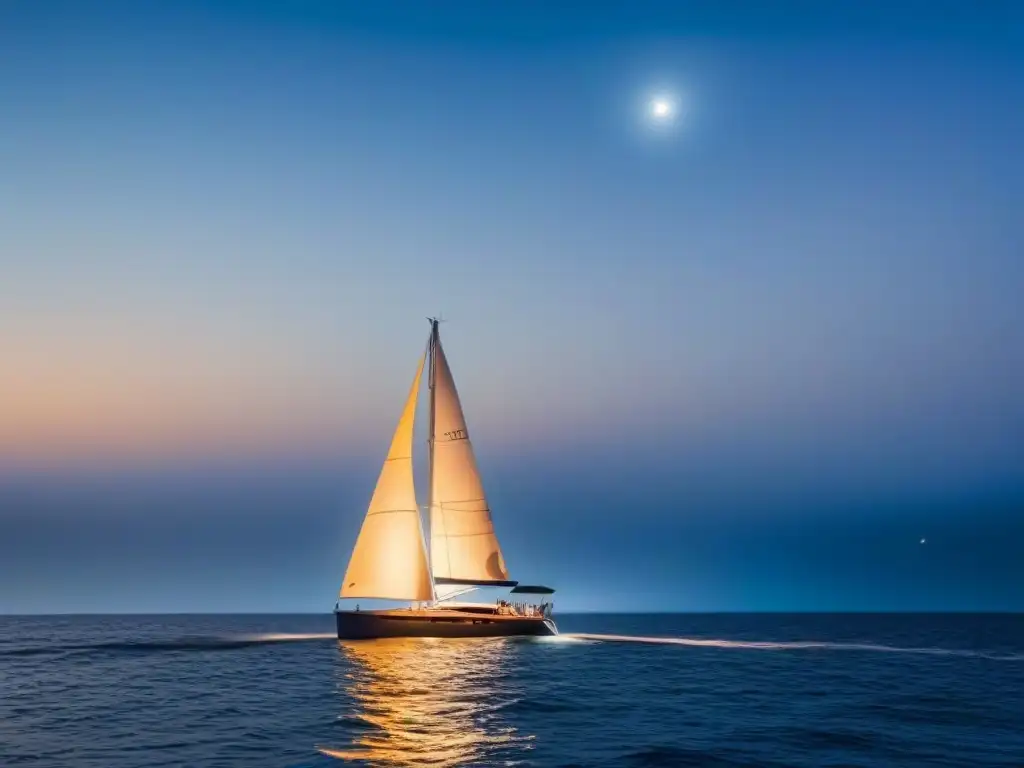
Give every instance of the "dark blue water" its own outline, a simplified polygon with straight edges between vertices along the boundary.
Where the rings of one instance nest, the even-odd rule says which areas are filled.
[[[331,616],[0,617],[0,766],[319,766],[342,765],[429,766],[1024,766],[1024,616],[918,615],[584,615],[559,617],[562,632],[619,637],[449,641],[413,640],[340,644],[331,637]]]

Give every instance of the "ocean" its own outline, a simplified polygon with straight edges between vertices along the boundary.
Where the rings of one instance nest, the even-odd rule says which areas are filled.
[[[558,616],[562,637],[551,639],[336,641],[331,615],[224,615],[0,617],[0,766],[127,768],[150,766],[624,766],[885,766],[1024,766],[1024,615],[707,614],[587,615]]]

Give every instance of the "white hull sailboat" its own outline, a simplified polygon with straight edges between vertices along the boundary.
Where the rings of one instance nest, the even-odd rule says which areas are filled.
[[[452,374],[439,340],[438,321],[432,318],[429,343],[420,363],[350,559],[339,595],[341,599],[378,599],[408,602],[406,607],[384,610],[335,610],[339,639],[362,639],[388,637],[480,637],[557,634],[550,598],[554,590],[537,586],[523,586],[511,579],[501,553]],[[429,366],[429,479],[428,483],[429,557],[413,476],[413,429],[424,364]],[[481,587],[510,588],[512,600],[500,599],[493,604],[455,602],[456,597]],[[539,596],[535,605],[520,595]]]

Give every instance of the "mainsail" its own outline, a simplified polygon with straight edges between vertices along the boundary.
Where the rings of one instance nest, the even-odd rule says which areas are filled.
[[[434,578],[440,582],[446,580],[470,584],[483,584],[507,581],[509,577],[494,530],[492,520],[471,444],[465,419],[451,371],[441,346],[435,320],[432,333],[432,407],[430,505],[430,564]]]
[[[340,593],[341,598],[374,598],[419,601],[433,601],[433,584],[427,563],[420,517],[416,499],[413,470],[413,431],[418,395],[424,362],[422,357],[418,368],[349,563]]]

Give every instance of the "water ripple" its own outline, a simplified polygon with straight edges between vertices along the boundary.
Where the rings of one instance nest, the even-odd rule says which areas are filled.
[[[330,616],[316,617],[158,617],[0,618],[0,765],[39,768],[152,768],[170,765],[209,768],[257,765],[326,768],[340,763],[391,768],[430,766],[723,766],[820,766],[1019,766],[1024,752],[1024,663],[1024,617],[567,617],[561,622],[566,635],[552,640],[391,641],[340,643],[333,636]]]

